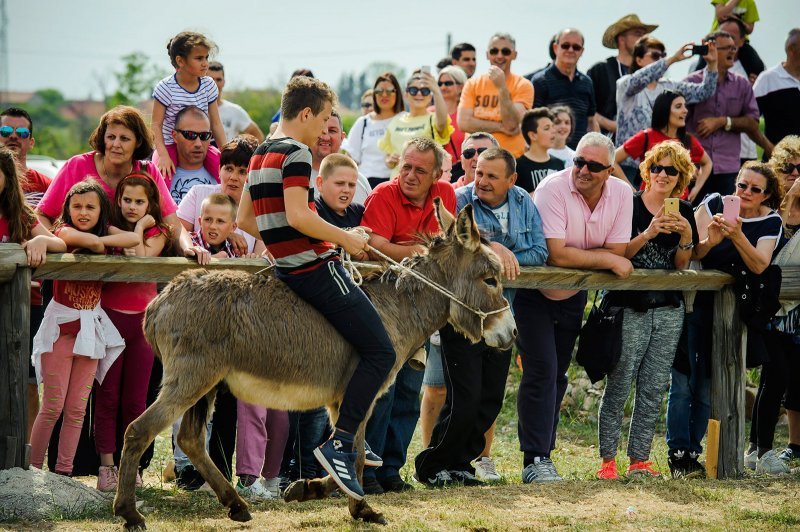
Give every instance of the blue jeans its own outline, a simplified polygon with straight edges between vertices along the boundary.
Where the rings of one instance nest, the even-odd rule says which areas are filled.
[[[687,449],[700,454],[702,450],[701,443],[706,431],[710,414],[710,379],[706,370],[706,359],[712,355],[707,348],[709,344],[707,335],[711,334],[711,321],[713,317],[713,306],[698,305],[696,301],[693,312],[687,315],[689,364],[691,374],[687,375],[673,368],[668,398],[666,423],[667,429],[666,438],[669,450]]]
[[[373,476],[379,481],[398,476],[400,470],[406,462],[407,450],[413,435],[420,414],[420,392],[424,372],[415,370],[406,364],[399,371],[395,382],[383,396],[376,403],[366,428],[366,439],[373,451],[384,459],[381,468],[365,468],[364,477]]]
[[[321,470],[319,464],[313,455],[313,450],[328,438],[330,433],[328,412],[324,407],[306,411],[289,413],[289,436],[285,450],[280,475],[293,481],[300,478],[311,479],[318,477]]]

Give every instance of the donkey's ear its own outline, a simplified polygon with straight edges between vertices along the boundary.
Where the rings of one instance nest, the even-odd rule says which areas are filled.
[[[434,206],[434,210],[435,214],[443,233],[447,234],[455,221],[455,219],[451,213],[444,207],[440,197],[433,198]]]
[[[468,251],[475,252],[480,246],[480,234],[474,219],[472,205],[468,203],[459,214],[456,223],[456,238]]]

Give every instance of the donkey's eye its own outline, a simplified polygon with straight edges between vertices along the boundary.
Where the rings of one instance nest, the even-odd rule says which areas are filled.
[[[497,286],[497,280],[493,277],[488,277],[484,279],[484,281],[485,283],[490,286],[495,287]]]

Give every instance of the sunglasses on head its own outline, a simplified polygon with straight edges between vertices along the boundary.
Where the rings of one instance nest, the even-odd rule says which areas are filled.
[[[564,50],[569,50],[571,47],[573,51],[578,52],[582,50],[583,50],[583,46],[579,44],[575,43],[560,43],[560,48]]]
[[[655,61],[657,61],[668,56],[665,52],[654,51],[651,51],[646,54],[650,57]]]
[[[741,190],[745,191],[749,188],[753,194],[760,194],[764,193],[764,189],[760,187],[751,185],[749,185],[746,183],[741,182],[737,182],[736,187]]]
[[[508,57],[509,56],[513,53],[513,50],[507,47],[505,47],[501,49],[495,47],[490,49],[489,50],[489,54],[492,55],[496,55],[500,53],[504,56]]]
[[[666,173],[667,176],[673,177],[679,175],[679,170],[674,166],[664,166],[653,164],[650,168],[650,174],[655,175],[660,174],[662,171]]]
[[[175,129],[186,139],[192,141],[198,138],[202,141],[208,141],[212,136],[212,132],[208,131],[200,132],[185,130]]]
[[[489,148],[483,147],[481,148],[468,148],[463,150],[462,154],[465,159],[469,159],[473,158],[476,154],[480,154],[487,150]]]
[[[800,172],[800,164],[796,164],[796,165],[790,163],[786,163],[781,167],[781,171],[786,174],[790,174],[794,171],[792,170],[797,170],[799,174]]]
[[[396,90],[393,88],[389,88],[387,89],[374,89],[374,94],[378,96],[395,94]]]
[[[455,82],[451,80],[452,81],[439,81],[438,84],[439,87],[450,87],[455,85],[456,84]]]
[[[19,138],[23,139],[27,139],[31,134],[30,129],[22,127],[14,128],[10,126],[2,126],[0,129],[0,136],[6,138],[11,136],[15,131]]]
[[[426,87],[422,88],[415,87],[411,86],[413,87],[409,87],[405,90],[412,96],[416,96],[419,92],[420,93],[424,96],[429,96],[431,93],[431,89],[430,89]]]
[[[364,108],[372,108],[374,103],[366,101],[361,103],[361,107]]]
[[[575,157],[573,160],[574,166],[579,170],[585,166],[587,167],[589,171],[593,173],[597,173],[611,168],[611,166],[604,165],[601,163],[593,161],[589,161],[581,157]]]

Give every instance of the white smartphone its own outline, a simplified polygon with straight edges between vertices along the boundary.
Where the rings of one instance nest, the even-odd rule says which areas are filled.
[[[429,74],[431,74],[431,67],[427,65],[424,65],[420,67],[420,71]]]
[[[722,198],[723,204],[723,217],[727,222],[736,225],[740,212],[740,197],[733,195],[727,195]]]

